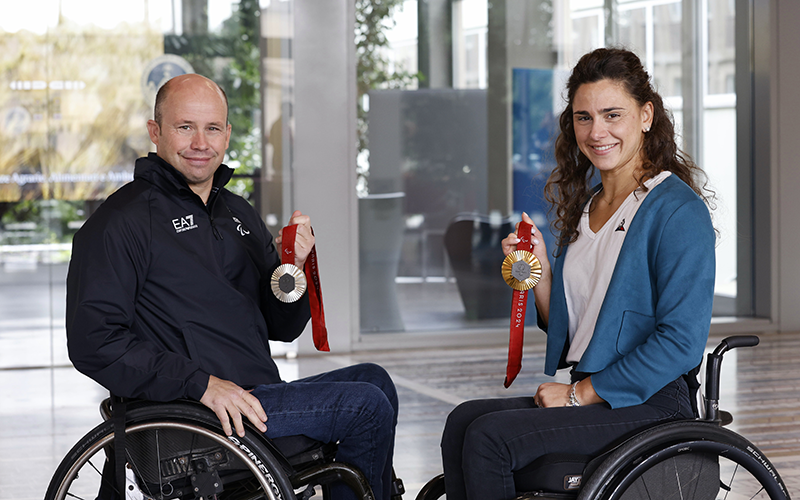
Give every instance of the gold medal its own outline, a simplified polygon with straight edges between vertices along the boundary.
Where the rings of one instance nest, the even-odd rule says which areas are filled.
[[[502,263],[502,275],[507,284],[515,290],[520,291],[525,291],[534,287],[540,279],[542,274],[542,267],[537,257],[531,252],[523,250],[518,250],[509,254]]]
[[[306,276],[302,270],[293,264],[281,264],[273,273],[271,279],[271,288],[275,296],[284,303],[291,303],[297,301],[305,293],[307,286]]]

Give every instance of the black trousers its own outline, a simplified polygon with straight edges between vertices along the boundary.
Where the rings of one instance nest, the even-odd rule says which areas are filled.
[[[441,442],[447,500],[509,500],[516,496],[512,472],[529,464],[542,455],[559,452],[595,456],[620,439],[637,431],[663,421],[694,418],[688,389],[682,377],[666,386],[644,403],[636,406],[613,409],[606,403],[576,407],[538,408],[531,397],[504,398],[467,401],[454,409],[448,417]]]

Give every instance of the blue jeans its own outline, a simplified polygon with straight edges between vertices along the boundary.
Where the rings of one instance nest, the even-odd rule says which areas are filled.
[[[271,438],[298,435],[304,435],[318,441],[328,443],[338,443],[336,460],[359,468],[367,478],[377,499],[388,500],[390,496],[393,451],[398,411],[397,394],[392,380],[383,368],[375,364],[363,363],[291,382],[257,386],[252,392],[260,401],[268,417],[266,435]],[[356,498],[350,489],[342,484],[335,484],[331,491],[333,498],[338,499]]]
[[[666,386],[644,403],[636,406],[613,409],[606,403],[576,407],[538,408],[531,397],[503,398],[467,401],[454,409],[448,417],[441,442],[447,500],[479,499],[484,500],[508,500],[516,496],[513,473],[543,455],[558,452],[595,456],[622,437],[661,421],[694,418],[686,383],[682,378]]]

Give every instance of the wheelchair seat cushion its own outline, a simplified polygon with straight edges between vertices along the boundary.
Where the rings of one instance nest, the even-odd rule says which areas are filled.
[[[560,493],[575,493],[580,489],[583,472],[588,462],[593,458],[587,455],[560,453],[552,453],[538,458],[528,465],[514,472],[515,489],[520,492],[541,491]]]
[[[303,435],[296,435],[274,438],[271,441],[275,446],[293,467],[297,468],[332,459],[336,451],[336,445],[329,443],[323,443]]]

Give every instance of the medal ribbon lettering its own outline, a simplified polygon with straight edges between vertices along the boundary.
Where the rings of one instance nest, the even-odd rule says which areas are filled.
[[[511,313],[509,347],[507,369],[506,377],[504,383],[504,387],[508,388],[515,379],[521,369],[522,363],[522,351],[524,336],[524,324],[526,312],[527,298],[528,290],[514,290]],[[532,225],[523,221],[519,223],[517,235],[521,241],[517,244],[517,250],[521,250],[532,252],[533,248],[532,237]]]
[[[304,265],[304,272],[310,280],[309,293],[309,299],[311,314],[313,343],[318,351],[330,351],[327,337],[327,333],[319,272],[318,260],[315,245],[311,251]],[[285,226],[283,232],[282,253],[282,264],[295,264],[294,254],[297,224]]]

